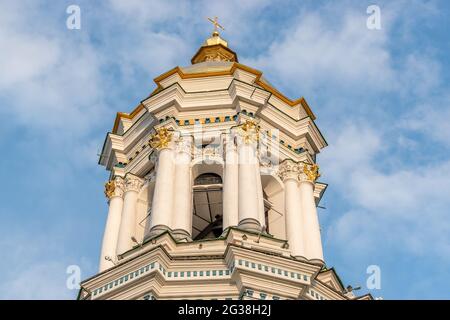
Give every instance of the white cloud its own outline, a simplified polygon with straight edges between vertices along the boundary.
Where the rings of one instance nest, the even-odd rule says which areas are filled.
[[[411,132],[418,132],[424,135],[427,143],[432,143],[428,140],[439,142],[442,146],[450,147],[450,97],[444,97],[436,98],[427,100],[421,103],[406,114],[399,123],[399,128],[405,129]]]
[[[3,49],[0,52],[0,68],[2,71],[0,74],[0,87],[5,88],[9,88],[14,86],[21,82],[33,79],[46,72],[50,68],[55,65],[61,54],[58,46],[53,42],[47,39],[40,37],[32,37],[22,34],[15,34],[12,36],[3,27],[0,31],[0,45]]]
[[[392,143],[383,139],[383,132],[375,131],[366,122],[359,125],[350,125],[339,133],[333,145],[320,159],[325,172],[324,178],[334,186],[340,197],[344,198],[351,209],[332,222],[327,233],[329,242],[337,241],[344,252],[352,255],[356,252],[369,255],[387,248],[407,251],[418,256],[438,256],[445,261],[450,255],[450,223],[446,217],[450,201],[446,193],[450,188],[450,161],[433,164],[424,163],[416,166],[408,166],[392,167],[380,164],[380,160],[389,156],[389,150],[383,150],[383,145]]]
[[[300,14],[294,21],[293,25],[280,36],[279,40],[272,44],[267,53],[257,58],[252,64],[277,76],[277,80],[284,84],[293,83],[297,85],[304,91],[308,91],[312,88],[319,88],[326,83],[341,86],[349,86],[354,85],[387,89],[393,80],[394,76],[391,66],[390,52],[386,49],[387,43],[387,30],[373,31],[367,29],[365,25],[365,12],[347,11],[344,16],[337,14],[325,15],[315,12]]]
[[[0,45],[3,49],[0,53],[0,84],[2,103],[1,112],[16,119],[21,124],[32,130],[54,134],[56,130],[59,136],[81,136],[88,133],[88,129],[97,119],[103,108],[102,104],[103,94],[100,72],[101,62],[93,46],[87,41],[80,40],[73,32],[65,28],[64,24],[53,29],[46,26],[30,31],[30,22],[38,16],[37,4],[29,3],[27,8],[24,3],[6,5],[2,7],[2,15],[5,19],[0,28]]]
[[[8,265],[0,265],[3,277],[0,287],[0,299],[75,299],[78,293],[77,289],[69,289],[66,284],[67,279],[69,275],[66,273],[68,265],[79,265],[81,272],[81,281],[89,276],[95,268],[89,260],[85,258],[76,259],[68,250],[68,246],[64,247],[58,240],[62,231],[60,230],[53,230],[49,233],[54,237],[50,238],[43,234],[38,234],[32,235],[32,240],[25,230],[19,230],[15,229],[13,234],[0,238],[0,248],[3,253],[3,260],[8,261]],[[7,234],[5,231],[1,234]]]
[[[55,261],[47,263],[45,262],[29,266],[25,269],[16,271],[16,275],[4,283],[0,288],[0,296],[10,299],[40,299],[44,300],[49,299],[74,299],[76,296],[76,291],[68,290],[65,283],[67,275],[65,273],[67,267],[59,262]]]

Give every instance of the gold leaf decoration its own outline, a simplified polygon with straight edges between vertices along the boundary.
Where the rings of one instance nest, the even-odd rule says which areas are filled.
[[[307,165],[309,164],[304,164],[303,169],[303,171],[307,177],[308,180],[312,182],[315,182],[320,176],[319,170],[319,166],[317,164]]]
[[[259,127],[257,123],[255,121],[251,120],[246,120],[245,123],[240,126],[241,131],[240,133],[243,139],[246,144],[250,143],[254,141],[258,141],[259,137]]]
[[[160,149],[168,147],[169,143],[172,141],[173,133],[168,130],[167,128],[159,128],[161,129],[157,129],[155,134],[151,135],[150,141],[150,146],[155,149]]]
[[[108,199],[112,197],[114,194],[116,186],[115,187],[115,182],[112,180],[111,180],[105,183],[105,189],[104,191],[105,195]]]

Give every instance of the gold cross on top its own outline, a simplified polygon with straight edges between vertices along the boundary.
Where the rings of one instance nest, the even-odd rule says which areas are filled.
[[[214,30],[213,35],[217,35],[219,34],[218,31],[218,27],[223,30],[225,30],[223,26],[218,23],[218,17],[214,17],[214,19],[212,19],[208,17],[208,19],[214,26]]]

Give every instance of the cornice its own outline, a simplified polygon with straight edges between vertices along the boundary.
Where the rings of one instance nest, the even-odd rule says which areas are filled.
[[[123,118],[132,120],[140,111],[144,109],[144,106],[141,104],[143,103],[139,103],[131,113],[119,112],[117,112],[117,113],[112,131],[114,133],[116,133],[120,122],[120,119]]]
[[[312,120],[316,119],[309,105],[304,97],[299,98],[295,100],[291,100],[279,91],[269,84],[261,80],[263,73],[260,71],[239,63],[234,62],[230,68],[230,69],[222,71],[199,72],[193,73],[186,73],[178,66],[153,79],[157,86],[155,90],[151,93],[149,97],[152,97],[164,89],[160,82],[176,73],[181,79],[190,79],[220,76],[232,76],[237,69],[253,74],[255,77],[254,84],[264,89],[291,107],[301,105]],[[121,118],[132,119],[143,109],[143,104],[141,103],[130,113],[118,112],[117,114],[112,132],[116,133]]]
[[[317,279],[321,267],[281,255],[276,255],[261,251],[235,242],[236,238],[246,235],[245,242],[253,245],[254,239],[258,235],[238,229],[230,228],[225,238],[191,243],[179,243],[167,232],[146,242],[155,242],[151,248],[137,247],[138,251],[136,255],[131,256],[121,263],[82,282],[82,287],[91,291],[100,287],[104,287],[135,270],[141,270],[154,261],[157,266],[161,266],[168,272],[192,270],[231,270],[222,277],[211,278],[203,277],[178,279],[178,281],[188,281],[183,287],[187,285],[197,286],[214,281],[218,283],[227,283],[231,280],[235,281],[239,278],[236,283],[237,289],[244,287],[247,282],[256,285],[252,279],[258,279],[257,288],[271,292],[284,293],[293,298],[298,297],[311,299],[308,292],[312,289],[327,299],[350,299]],[[156,280],[161,286],[168,281],[177,281],[155,271],[143,276],[138,277],[130,283],[101,295],[100,299],[115,297],[128,298],[136,298],[142,291],[131,290],[132,286],[140,287],[155,277],[160,277]],[[204,255],[181,254],[176,252],[179,246],[200,245],[208,242],[212,244],[219,242],[222,248],[220,254]],[[270,291],[267,285],[275,281],[279,286]],[[274,244],[285,242],[278,239],[268,237],[267,241],[274,241]],[[170,295],[182,296],[180,291],[170,291]],[[294,288],[301,289],[298,293],[294,293]],[[190,265],[195,261],[195,269]],[[229,295],[235,291],[230,289]],[[266,265],[270,270],[265,270]],[[205,293],[205,297],[211,296]],[[281,275],[278,269],[282,270]],[[271,268],[275,268],[275,273]],[[262,265],[262,269],[258,266]]]
[[[160,84],[161,81],[174,74],[178,74],[181,79],[187,79],[207,77],[229,75],[233,75],[236,69],[239,69],[250,73],[256,76],[254,82],[255,84],[268,91],[281,100],[287,104],[292,107],[296,106],[300,104],[305,110],[308,115],[314,120],[317,119],[303,96],[295,100],[292,100],[288,98],[283,94],[272,86],[265,82],[261,80],[263,74],[261,71],[257,70],[245,65],[235,62],[229,70],[219,71],[206,72],[188,73],[184,73],[182,69],[178,66],[159,76],[154,79],[154,81],[157,85],[157,88],[149,95],[151,96],[159,92],[162,88]]]

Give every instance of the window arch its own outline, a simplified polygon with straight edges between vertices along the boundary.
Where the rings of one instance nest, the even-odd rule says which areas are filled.
[[[201,185],[221,184],[222,184],[222,180],[221,176],[215,173],[204,173],[202,174],[201,174],[196,178],[194,182],[194,186]]]
[[[218,238],[221,235],[223,230],[222,219],[223,210],[222,201],[222,179],[220,175],[210,172],[206,172],[195,178],[193,188],[193,213],[192,236],[194,240]]]

